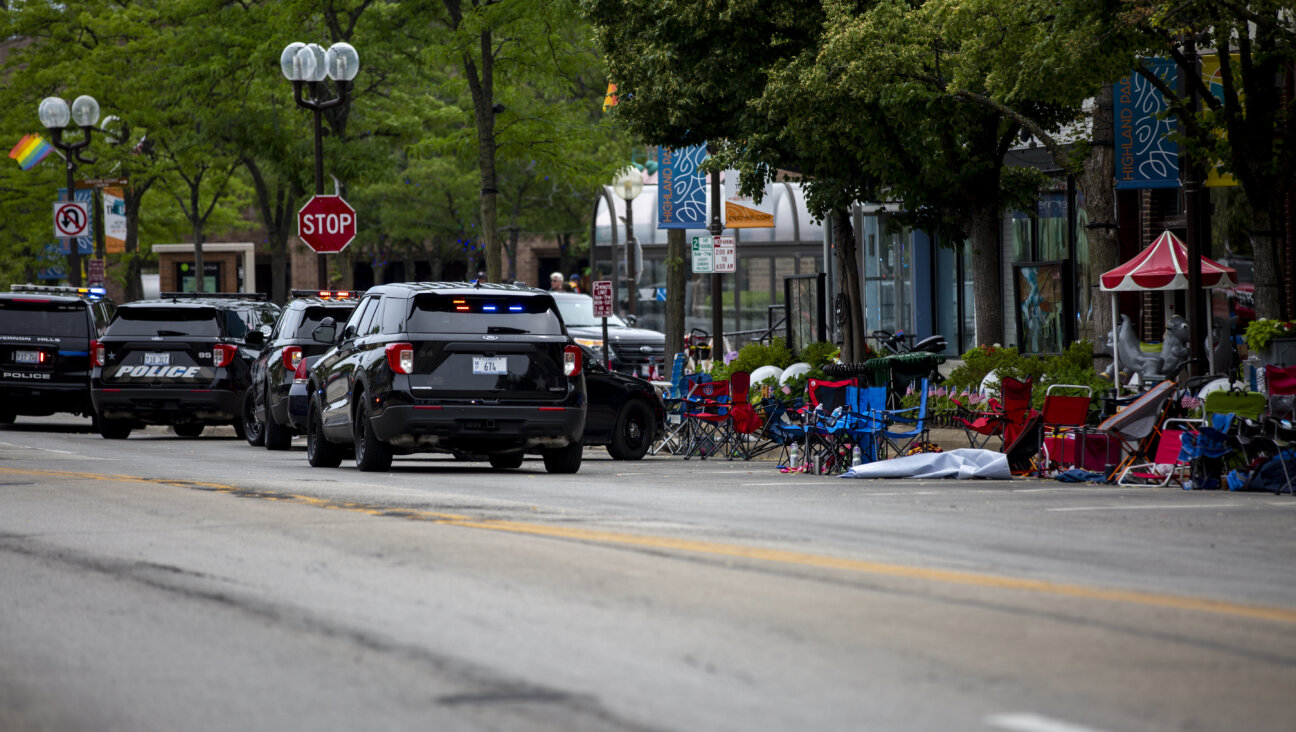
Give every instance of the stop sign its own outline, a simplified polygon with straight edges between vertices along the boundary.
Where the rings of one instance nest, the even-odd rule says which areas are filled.
[[[341,196],[315,195],[298,212],[298,237],[316,253],[337,253],[344,249],[356,235],[356,215],[354,210]]]

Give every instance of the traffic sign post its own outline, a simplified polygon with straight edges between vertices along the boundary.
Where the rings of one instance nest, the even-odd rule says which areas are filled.
[[[72,201],[59,201],[54,204],[53,211],[54,233],[55,237],[73,239],[88,235],[89,215],[89,206],[86,202]]]
[[[341,196],[315,195],[298,212],[298,237],[317,254],[337,253],[345,249],[356,235],[356,212]]]
[[[735,237],[731,235],[714,237],[713,256],[714,273],[736,273],[736,244]]]
[[[694,236],[692,240],[692,272],[696,274],[714,273],[714,255],[713,236]]]
[[[613,281],[597,281],[592,283],[592,291],[594,316],[602,319],[602,331],[603,353],[606,366],[611,370],[608,324],[608,319],[613,311]]]
[[[100,258],[93,258],[88,260],[87,271],[87,285],[93,287],[97,286],[100,287],[104,286],[105,280],[105,260]]]

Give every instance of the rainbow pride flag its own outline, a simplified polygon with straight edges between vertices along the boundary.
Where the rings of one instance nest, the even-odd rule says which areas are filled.
[[[28,134],[21,139],[9,153],[9,157],[17,160],[23,170],[28,170],[43,160],[54,148],[38,134]]]

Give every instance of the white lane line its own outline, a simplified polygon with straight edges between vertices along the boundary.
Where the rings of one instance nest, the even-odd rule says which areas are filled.
[[[1100,511],[1150,510],[1210,509],[1235,508],[1247,507],[1243,504],[1225,503],[1227,504],[1201,504],[1185,505],[1181,504],[1130,506],[1092,506],[1053,508],[1044,509],[1048,512]]]
[[[1082,492],[1086,493],[1102,491],[1121,492],[1127,491],[1129,487],[1113,486],[1084,485],[1084,486],[1035,488],[1023,489],[1013,489],[1013,492],[1026,493],[1055,492]]]
[[[37,450],[54,453],[65,454],[77,454],[72,451],[61,450],[37,447],[28,445],[22,445],[4,442],[0,442],[0,446]]]
[[[1012,713],[989,716],[983,722],[988,726],[1015,732],[1104,732],[1100,729],[1054,719],[1033,713]]]

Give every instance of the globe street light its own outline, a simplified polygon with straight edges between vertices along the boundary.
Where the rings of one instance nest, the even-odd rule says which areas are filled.
[[[625,213],[626,231],[625,254],[628,285],[627,302],[627,313],[632,316],[636,316],[637,286],[637,278],[636,263],[638,246],[633,234],[633,223],[632,202],[643,190],[643,177],[635,167],[629,167],[618,176],[612,186],[617,195],[625,201]],[[617,303],[617,277],[613,276],[613,301]]]
[[[315,182],[315,196],[324,194],[322,111],[344,104],[351,83],[359,71],[358,53],[349,43],[338,42],[326,50],[314,43],[293,42],[284,48],[280,61],[282,74],[293,84],[296,105],[313,111]],[[328,289],[327,258],[323,252],[318,257],[319,289]],[[327,77],[336,82],[337,94],[332,99],[325,98]],[[304,90],[309,91],[309,98],[303,95]]]
[[[74,191],[76,162],[87,164],[94,162],[82,156],[81,151],[89,145],[93,127],[99,119],[100,111],[98,102],[90,95],[82,95],[74,100],[71,107],[61,98],[51,97],[42,100],[38,109],[38,117],[50,133],[52,146],[64,151],[66,166],[66,201],[75,201]],[[69,237],[69,280],[73,286],[81,286],[81,260],[76,237]],[[63,131],[71,120],[83,129],[83,139],[74,143],[63,140]]]

